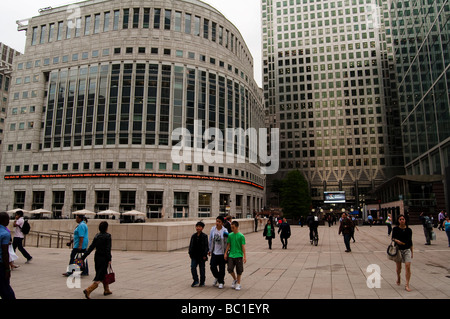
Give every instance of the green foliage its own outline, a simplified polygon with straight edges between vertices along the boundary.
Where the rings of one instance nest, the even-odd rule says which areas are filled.
[[[310,209],[312,201],[311,200],[308,183],[302,173],[297,170],[295,170],[288,173],[286,177],[283,181],[281,188],[281,207],[283,210],[283,216],[287,218],[298,218],[303,215],[306,216]]]

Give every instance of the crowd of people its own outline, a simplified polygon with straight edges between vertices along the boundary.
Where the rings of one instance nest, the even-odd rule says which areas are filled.
[[[226,270],[232,278],[231,288],[241,290],[241,283],[244,265],[247,261],[245,236],[239,231],[239,222],[234,220],[229,216],[219,215],[215,221],[215,225],[211,228],[209,236],[203,232],[205,225],[201,220],[195,225],[196,231],[191,237],[188,250],[189,256],[191,260],[190,267],[193,280],[191,287],[205,287],[206,273],[206,263],[210,258],[210,270],[214,278],[213,285],[220,289],[224,289]],[[76,218],[77,226],[74,231],[73,242],[67,243],[68,246],[74,244],[70,254],[68,270],[62,275],[70,276],[78,269],[83,277],[89,275],[89,268],[86,258],[95,250],[94,260],[96,273],[92,284],[83,291],[86,298],[90,299],[90,295],[99,285],[103,283],[104,295],[112,294],[108,283],[104,280],[111,268],[112,257],[111,252],[112,241],[111,236],[108,232],[108,224],[105,220],[99,224],[99,231],[89,244],[87,220],[84,216],[78,214]],[[0,298],[5,299],[15,299],[15,294],[9,283],[12,270],[18,267],[14,265],[14,261],[18,258],[15,252],[17,248],[29,263],[33,258],[23,246],[24,233],[21,231],[24,224],[23,213],[18,210],[13,224],[15,228],[14,240],[8,227],[10,218],[7,213],[0,213]],[[401,258],[396,262],[397,284],[401,285],[401,278],[402,264],[405,264],[405,289],[410,292],[411,264],[413,256],[412,232],[405,215],[398,215],[395,221],[395,226],[391,215],[388,215],[385,222],[388,228],[388,235],[397,246],[400,252]],[[267,240],[270,251],[277,232],[282,244],[282,249],[287,249],[288,240],[291,236],[291,227],[285,218],[269,217],[263,231],[263,237]],[[447,233],[450,248],[450,220],[446,212],[440,211],[436,224],[430,214],[423,213],[419,215],[423,226],[426,241],[425,245],[431,245],[431,240],[435,239],[434,228]],[[355,242],[354,233],[358,228],[353,216],[344,212],[339,219],[339,225],[338,234],[343,236],[346,254],[351,252],[351,239]],[[311,212],[307,217],[305,223],[309,228],[309,236],[311,243],[314,238],[318,238],[319,218]],[[257,221],[255,217],[255,231],[257,231]],[[327,221],[335,221],[328,218]]]

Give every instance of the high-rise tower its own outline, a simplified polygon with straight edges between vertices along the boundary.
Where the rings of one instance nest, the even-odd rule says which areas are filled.
[[[388,5],[384,1],[358,0],[262,0],[263,72],[263,87],[265,99],[266,125],[280,128],[280,173],[272,178],[281,178],[289,171],[295,169],[301,170],[309,182],[314,205],[323,205],[324,191],[345,191],[347,205],[362,206],[369,197],[370,190],[403,168],[399,111],[395,91],[392,42],[385,22]]]

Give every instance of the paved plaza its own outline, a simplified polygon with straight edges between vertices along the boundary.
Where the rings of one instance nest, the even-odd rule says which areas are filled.
[[[186,249],[169,252],[151,252],[113,251],[113,268],[116,274],[116,283],[111,285],[112,295],[105,297],[101,286],[90,295],[94,299],[201,299],[205,300],[218,299],[396,299],[450,299],[450,250],[445,232],[435,229],[438,239],[426,247],[422,226],[411,226],[413,231],[414,257],[412,262],[411,293],[404,290],[404,267],[402,274],[402,285],[396,286],[395,263],[386,258],[386,248],[390,241],[386,226],[360,226],[355,234],[356,243],[351,243],[352,253],[345,253],[343,237],[338,235],[338,225],[319,227],[319,246],[311,246],[309,242],[309,231],[308,227],[292,226],[292,233],[287,250],[281,249],[281,243],[278,237],[274,240],[273,249],[269,250],[261,230],[255,233],[246,234],[247,246],[247,258],[242,279],[242,291],[237,291],[231,288],[231,277],[227,272],[225,280],[225,289],[220,289],[212,286],[213,279],[207,262],[207,275],[206,286],[191,288],[190,261]],[[75,281],[69,282],[61,274],[66,271],[70,253],[68,249],[26,247],[34,259],[27,265],[19,252],[19,260],[15,263],[21,267],[12,272],[11,284],[18,299],[85,299],[82,290],[89,286],[95,274],[93,253],[88,257],[90,275],[81,278],[81,288],[73,288]],[[378,267],[381,278],[377,283],[373,266]],[[368,287],[368,277],[372,284],[373,288]]]

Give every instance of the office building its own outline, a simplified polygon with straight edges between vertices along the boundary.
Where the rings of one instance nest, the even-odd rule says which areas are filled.
[[[70,216],[73,211],[85,208],[92,211],[111,209],[117,211],[137,210],[146,213],[148,218],[211,217],[226,212],[238,217],[244,217],[263,206],[265,179],[258,163],[250,162],[248,146],[236,137],[206,138],[195,136],[182,142],[186,146],[208,151],[211,140],[217,144],[213,154],[231,154],[232,162],[188,161],[174,161],[172,149],[180,142],[171,135],[178,128],[187,129],[192,135],[199,126],[201,135],[208,127],[220,130],[258,128],[264,125],[262,93],[253,79],[253,59],[238,29],[218,11],[209,5],[197,0],[164,1],[145,1],[93,0],[59,7],[41,9],[39,15],[19,23],[18,29],[27,35],[25,54],[16,59],[9,109],[18,111],[7,120],[7,133],[4,143],[5,155],[2,161],[2,196],[0,203],[2,209],[23,208],[27,210],[42,208],[52,211],[54,216]],[[247,160],[239,162],[237,154]]]

